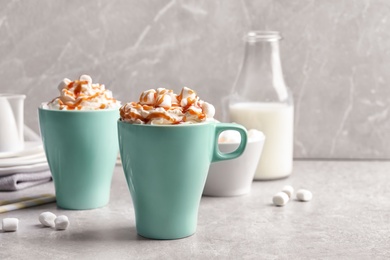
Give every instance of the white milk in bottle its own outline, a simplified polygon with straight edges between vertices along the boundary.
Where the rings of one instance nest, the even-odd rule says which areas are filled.
[[[243,63],[232,93],[229,99],[229,111],[230,121],[244,125],[248,129],[256,129],[262,131],[266,137],[263,149],[254,179],[259,180],[268,180],[277,179],[289,176],[292,172],[293,160],[293,123],[294,113],[292,96],[284,81],[280,59],[279,48],[279,40],[282,38],[278,32],[262,31],[252,31],[247,34],[245,38],[245,54]]]
[[[266,137],[262,153],[255,175],[255,179],[274,179],[289,176],[292,170],[293,145],[293,106],[281,103],[237,103],[229,107],[231,121],[244,125],[248,129],[257,129],[263,132]]]

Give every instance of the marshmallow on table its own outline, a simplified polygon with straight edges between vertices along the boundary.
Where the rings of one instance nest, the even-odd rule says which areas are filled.
[[[42,212],[39,217],[39,221],[40,221],[42,225],[49,227],[54,227],[55,225],[54,220],[55,220],[57,216],[54,213],[50,212]]]
[[[64,215],[60,215],[62,216],[58,216],[54,221],[56,230],[57,229],[58,230],[64,230],[68,228],[66,227],[68,227],[70,223],[68,217]]]
[[[277,206],[284,206],[289,200],[289,196],[284,192],[280,192],[276,193],[273,197],[273,204]]]
[[[16,231],[18,229],[18,225],[19,221],[17,218],[6,218],[2,220],[2,227],[3,231]]]
[[[296,198],[300,201],[304,201],[305,202],[310,201],[312,198],[312,194],[309,190],[301,189],[299,190],[298,190],[296,194]]]
[[[282,192],[286,193],[290,199],[292,197],[294,190],[294,188],[292,186],[288,185],[287,185],[282,188]]]

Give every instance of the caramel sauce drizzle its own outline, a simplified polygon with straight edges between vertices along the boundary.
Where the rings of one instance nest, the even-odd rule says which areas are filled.
[[[146,118],[148,122],[149,121],[156,118],[162,118],[167,120],[171,122],[175,122],[174,118],[173,118],[166,114],[162,112],[154,112],[150,113]]]
[[[88,84],[88,81],[84,81],[77,80],[70,82],[62,91],[67,95],[76,99],[74,103],[70,101],[64,103],[61,99],[61,97],[54,98],[53,100],[48,103],[53,103],[54,101],[58,99],[60,110],[68,109],[69,110],[79,110],[83,109],[81,103],[85,101],[89,101],[94,99],[102,95],[106,98],[105,99],[113,102],[116,103],[116,99],[107,97],[106,90],[101,91],[103,92],[94,93],[96,94],[90,96],[86,96],[82,91],[82,85]],[[104,109],[108,106],[105,104],[101,104],[98,109]],[[91,87],[94,89],[100,89],[101,84],[99,87]],[[73,92],[71,89],[73,89],[74,88]]]
[[[150,90],[152,91],[142,92],[139,98],[139,102],[131,102],[121,107],[120,112],[121,118],[135,120],[139,120],[145,123],[147,123],[156,118],[161,118],[167,120],[173,124],[180,124],[187,121],[187,116],[185,115],[179,120],[177,120],[173,117],[166,113],[162,112],[150,112],[147,117],[142,117],[139,113],[131,112],[131,108],[138,110],[151,111],[158,107],[164,102],[165,96],[173,91],[165,89],[159,92],[157,97],[157,92]],[[171,100],[171,107],[161,107],[166,111],[180,109],[183,114],[187,112],[191,115],[196,117],[200,120],[206,119],[206,115],[202,112],[198,112],[190,107],[196,105],[199,107],[199,103],[197,103],[197,96],[194,98],[190,98],[194,94],[196,95],[195,91],[191,90],[189,91],[190,97],[186,98],[187,104],[183,107],[180,105],[183,98],[183,89],[180,94],[176,96],[176,100]],[[153,92],[154,104],[152,105],[140,104],[148,102],[148,96]]]

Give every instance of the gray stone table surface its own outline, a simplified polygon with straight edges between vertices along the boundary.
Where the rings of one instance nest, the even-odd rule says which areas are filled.
[[[390,259],[390,161],[294,161],[294,173],[289,178],[275,181],[254,182],[251,193],[245,196],[224,198],[212,197],[203,197],[200,204],[197,233],[185,239],[161,241],[144,239],[136,234],[133,206],[121,166],[116,167],[113,179],[110,203],[106,206],[98,209],[81,211],[73,211],[57,208],[55,203],[0,214],[0,219],[11,217],[19,218],[20,222],[18,232],[0,232],[0,259],[176,259]],[[300,202],[293,200],[283,207],[276,207],[271,204],[272,196],[288,183],[296,189],[305,187],[313,192],[313,199],[309,202]],[[37,218],[42,211],[51,211],[57,215],[64,214],[69,217],[71,224],[66,231],[58,231],[42,227]],[[8,199],[26,195],[54,192],[53,182],[16,192],[0,192],[0,199]]]

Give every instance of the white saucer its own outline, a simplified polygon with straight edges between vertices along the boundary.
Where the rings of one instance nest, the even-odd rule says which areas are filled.
[[[17,173],[35,172],[39,171],[48,170],[49,168],[48,163],[46,162],[42,163],[40,163],[28,165],[15,166],[11,167],[0,167],[0,176],[4,176]]]
[[[41,152],[33,154],[17,157],[8,158],[4,158],[0,159],[0,167],[10,167],[24,165],[34,164],[39,163],[46,162],[46,157],[44,152],[42,150]]]
[[[43,146],[41,141],[26,141],[25,144],[24,149],[20,151],[14,152],[0,152],[0,159],[6,158],[19,157],[28,155],[38,153],[43,151]]]

